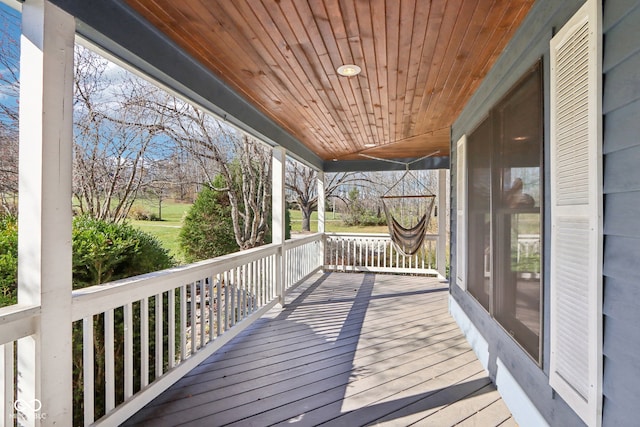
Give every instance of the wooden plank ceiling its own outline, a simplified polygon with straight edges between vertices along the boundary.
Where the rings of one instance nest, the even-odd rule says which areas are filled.
[[[126,0],[129,5],[267,115],[325,160],[362,159],[361,154],[382,158],[416,158],[431,154],[448,157],[450,127],[529,10],[535,0],[196,0]],[[356,77],[342,77],[335,71],[342,64],[356,64],[363,69]]]

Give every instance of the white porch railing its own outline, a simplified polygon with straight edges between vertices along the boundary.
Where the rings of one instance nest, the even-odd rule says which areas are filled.
[[[18,356],[16,350],[18,340],[23,338],[33,336],[36,332],[36,320],[40,313],[40,306],[28,306],[14,305],[0,309],[0,379],[2,383],[0,390],[0,424],[4,426],[13,426],[16,421],[18,425],[29,417],[40,414],[40,409],[35,401],[24,402],[17,399],[17,390],[16,385],[19,381],[14,374],[18,368]]]
[[[316,234],[300,239],[289,240],[282,245],[269,245],[185,266],[73,291],[72,313],[74,345],[74,372],[73,385],[75,390],[81,390],[82,398],[74,401],[74,411],[82,410],[85,425],[119,425],[278,302],[281,292],[285,292],[322,267],[320,253],[322,234]],[[20,410],[38,415],[37,402],[16,402],[16,390],[26,378],[13,376],[20,358],[15,349],[16,340],[36,334],[36,322],[40,307],[25,307],[17,305],[0,309],[0,373],[2,377],[2,425],[13,425],[16,417],[21,417]]]
[[[285,291],[299,283],[322,267],[322,253],[321,251],[323,240],[322,234],[317,233],[312,235],[288,240],[284,242],[285,254],[284,264],[285,286]]]
[[[438,274],[436,236],[430,234],[418,256],[404,257],[393,248],[388,236],[383,234],[318,234],[287,240],[283,245],[273,244],[185,266],[73,291],[72,308],[74,355],[74,410],[81,412],[85,425],[118,425],[137,411],[275,305],[288,290],[322,268],[331,271],[363,271],[397,273]],[[36,402],[16,402],[17,388],[33,374],[15,376],[19,358],[16,343],[19,339],[37,334],[36,327],[40,307],[17,305],[0,309],[0,372],[2,376],[1,407],[3,425],[13,425],[21,410],[38,413]]]
[[[326,233],[325,270],[332,271],[348,271],[377,272],[403,274],[420,274],[444,276],[445,266],[437,265],[442,258],[437,255],[437,246],[438,235],[427,235],[420,251],[412,256],[405,256],[395,248],[388,234],[338,233]]]
[[[321,267],[316,248],[322,238],[319,234],[303,239],[287,241],[284,245],[269,245],[178,268],[141,276],[106,285],[74,291],[72,320],[82,322],[83,350],[84,415],[85,425],[92,424],[95,405],[94,391],[95,350],[104,351],[105,416],[97,424],[116,425],[126,419],[278,302],[279,295]],[[93,347],[95,324],[104,323],[104,350]],[[295,264],[298,268],[292,269],[278,281],[277,277],[283,248],[285,254],[284,265]],[[124,371],[124,384],[115,384],[115,370]],[[295,263],[286,261],[295,256]],[[115,366],[121,359],[123,366]],[[279,290],[277,283],[285,284]],[[113,322],[117,318],[123,322]]]

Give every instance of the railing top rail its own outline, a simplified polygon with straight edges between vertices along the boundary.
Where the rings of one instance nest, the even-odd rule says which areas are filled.
[[[288,249],[304,245],[315,241],[319,241],[322,239],[323,233],[312,233],[314,234],[307,235],[300,237],[296,237],[285,241],[284,244],[285,249]]]
[[[238,252],[191,264],[145,274],[73,291],[72,318],[74,322],[90,315],[97,314],[113,308],[173,289],[181,284],[187,284],[249,263],[265,257],[277,254],[280,249],[280,245],[271,244]]]
[[[390,239],[389,233],[368,233],[346,232],[328,232],[324,234],[329,237],[351,237],[374,238],[386,238]],[[439,234],[428,233],[425,238],[428,240],[433,240],[437,238]]]
[[[40,314],[40,306],[34,305],[15,304],[10,306],[0,308],[0,345],[8,343],[20,338],[34,334],[36,330],[35,320]]]

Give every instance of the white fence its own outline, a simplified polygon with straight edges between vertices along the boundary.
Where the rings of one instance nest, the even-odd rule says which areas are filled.
[[[322,234],[287,241],[284,245],[269,245],[193,264],[73,291],[72,310],[74,353],[74,375],[72,381],[76,396],[81,395],[74,403],[74,411],[81,411],[85,425],[118,425],[163,391],[277,303],[285,292],[322,267],[320,253]],[[17,340],[34,334],[40,307],[22,307],[17,305],[0,309],[0,371],[2,375],[2,425],[11,426],[20,416],[20,401],[16,404],[16,388],[29,378],[14,377],[19,357],[15,350]],[[31,405],[26,411],[37,409]]]
[[[18,369],[19,358],[16,350],[18,340],[24,338],[32,336],[36,333],[36,319],[40,312],[40,306],[26,306],[14,305],[0,309],[0,373],[2,384],[0,391],[0,422],[4,426],[13,426],[17,421],[18,425],[38,409],[33,402],[23,402],[17,399],[17,386],[19,382],[15,374]]]
[[[416,274],[439,275],[444,276],[444,266],[438,266],[437,241],[439,235],[427,235],[421,249],[414,256],[405,256],[396,249],[388,234],[338,233],[326,233],[325,270],[332,271],[355,271],[378,272],[402,274]]]
[[[288,290],[322,268],[331,271],[364,271],[398,273],[438,274],[436,236],[428,236],[421,251],[416,256],[406,257],[396,251],[387,234],[324,234],[318,233],[286,241],[283,245],[269,245],[193,264],[73,291],[71,317],[73,322],[74,370],[72,381],[75,392],[74,411],[82,416],[85,425],[118,425],[133,414],[281,300]],[[22,408],[16,390],[27,381],[33,381],[33,372],[20,372],[17,340],[35,335],[40,306],[14,306],[0,308],[0,374],[2,378],[1,401],[2,425],[10,426],[20,422]],[[33,402],[26,402],[24,410],[34,412]]]

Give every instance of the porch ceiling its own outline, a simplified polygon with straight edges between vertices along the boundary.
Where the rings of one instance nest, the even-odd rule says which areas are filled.
[[[402,0],[313,0],[305,1],[283,0],[196,0],[177,2],[170,0],[124,0],[153,25],[323,160],[348,160],[363,159],[362,154],[387,159],[416,158],[431,154],[448,157],[451,125],[507,43],[535,0]],[[341,64],[357,64],[363,72],[356,77],[341,77],[335,71]]]

